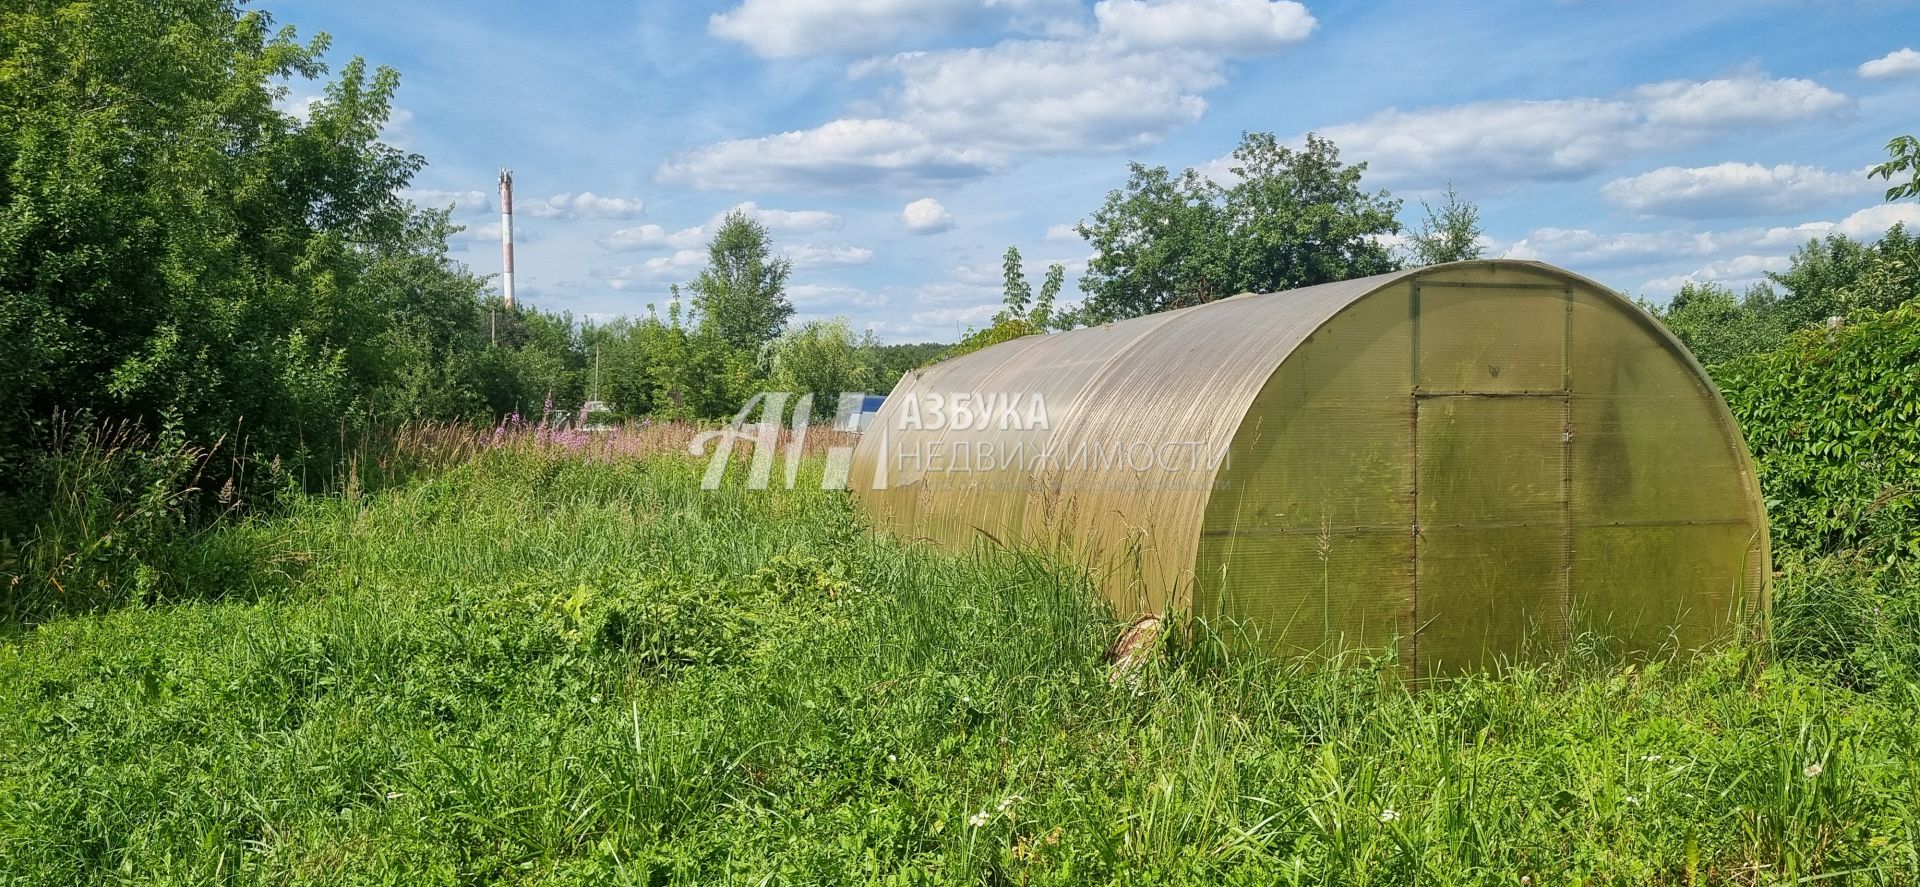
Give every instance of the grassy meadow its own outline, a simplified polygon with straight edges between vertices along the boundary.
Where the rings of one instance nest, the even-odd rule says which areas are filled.
[[[959,557],[872,536],[840,492],[699,490],[702,464],[673,455],[586,461],[559,449],[495,451],[381,492],[304,500],[282,517],[227,525],[202,545],[253,552],[259,567],[210,598],[57,619],[0,641],[0,884],[402,884],[1155,883],[1335,884],[1788,883],[1821,875],[1846,883],[1913,883],[1920,874],[1920,689],[1872,662],[1862,629],[1830,614],[1893,618],[1844,577],[1795,570],[1781,579],[1780,633],[1687,665],[1618,666],[1578,653],[1548,667],[1409,693],[1376,661],[1332,672],[1224,656],[1204,637],[1170,640],[1165,655],[1118,679],[1100,661],[1120,625],[1095,602],[1086,576],[1031,556],[986,550]]]

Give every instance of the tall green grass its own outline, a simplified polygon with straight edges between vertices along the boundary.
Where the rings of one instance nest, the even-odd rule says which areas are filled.
[[[1355,660],[1339,671],[1228,657],[1203,635],[1170,639],[1165,655],[1121,676],[1099,662],[1118,627],[1081,574],[1034,557],[988,549],[958,557],[870,536],[840,493],[698,489],[700,466],[674,457],[599,463],[529,450],[481,453],[468,463],[369,497],[301,500],[268,530],[309,566],[263,594],[55,620],[0,645],[0,883],[802,883],[1644,884],[1649,883],[1912,883],[1919,877],[1920,691],[1893,666],[1836,674],[1832,649],[1898,652],[1852,621],[1799,648],[1740,647],[1685,665],[1619,666],[1588,656],[1414,693],[1393,678],[1392,663]],[[1803,594],[1797,573],[1782,579],[1784,612]]]

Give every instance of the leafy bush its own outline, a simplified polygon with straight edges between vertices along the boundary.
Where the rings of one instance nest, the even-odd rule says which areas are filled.
[[[1900,558],[1920,559],[1920,302],[1911,302],[1836,330],[1818,330],[1797,334],[1779,351],[1747,357],[1715,368],[1715,375],[1755,454],[1777,545],[1813,554],[1856,551],[1882,563]]]

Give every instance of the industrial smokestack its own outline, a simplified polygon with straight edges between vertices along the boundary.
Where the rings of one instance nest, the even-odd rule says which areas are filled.
[[[514,274],[512,195],[512,173],[510,169],[501,169],[499,180],[502,220],[502,236],[503,258],[502,287],[505,306],[512,307],[515,301]]]

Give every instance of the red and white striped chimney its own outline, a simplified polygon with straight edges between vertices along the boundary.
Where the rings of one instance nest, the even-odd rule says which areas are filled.
[[[499,180],[502,220],[502,235],[503,257],[502,286],[504,302],[507,307],[513,307],[515,299],[514,278],[514,269],[512,195],[512,173],[510,169],[501,169]]]

